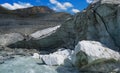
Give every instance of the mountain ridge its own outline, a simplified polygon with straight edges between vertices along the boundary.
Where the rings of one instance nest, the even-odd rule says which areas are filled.
[[[0,7],[0,13],[3,14],[9,14],[23,16],[24,17],[32,15],[44,14],[55,13],[55,11],[46,6],[36,6],[25,8],[18,9],[14,10],[9,10],[1,6]]]

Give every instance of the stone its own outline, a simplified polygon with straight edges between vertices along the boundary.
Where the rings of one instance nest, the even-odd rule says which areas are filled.
[[[56,31],[60,26],[59,24],[58,26],[47,28],[36,32],[31,34],[30,36],[33,38],[38,39],[43,38],[47,36],[48,36]]]
[[[85,72],[86,71],[92,73],[92,72],[101,73],[119,73],[120,71],[120,61],[116,61],[113,59],[107,59],[109,60],[103,59],[98,59],[100,60],[95,60],[95,61],[89,64],[84,66],[80,69],[81,71],[82,73],[82,71]]]
[[[64,57],[60,55],[55,54],[57,55],[53,54],[48,54],[50,55],[45,55],[41,56],[42,60],[46,63],[45,64],[52,66],[62,65],[64,62]]]
[[[22,41],[24,38],[21,34],[17,33],[9,33],[11,34],[6,34],[0,35],[0,44],[1,46],[5,46],[18,42],[18,41]]]
[[[108,48],[104,45],[98,42],[94,41],[81,41],[76,45],[75,49],[72,59],[73,64],[76,66],[82,67],[83,66],[91,63],[95,61],[96,60],[103,59],[108,60],[109,59],[113,59],[117,61],[120,61],[120,56],[119,52],[117,52],[113,50],[112,50],[109,48]]]
[[[114,72],[112,73],[117,72],[115,73],[120,72],[120,68],[117,68],[112,71]]]
[[[38,53],[34,53],[32,57],[38,59],[40,58],[40,55]]]
[[[41,59],[45,62],[45,64],[52,66],[57,65],[63,65],[64,64],[66,59],[68,59],[70,60],[67,60],[67,64],[69,62],[70,64],[72,51],[70,49],[60,50],[60,49],[56,52],[52,53],[48,55],[40,55]]]
[[[57,49],[59,50],[53,53],[54,54],[62,55],[67,58],[69,55],[70,57],[73,51],[69,49],[59,48],[61,49]]]

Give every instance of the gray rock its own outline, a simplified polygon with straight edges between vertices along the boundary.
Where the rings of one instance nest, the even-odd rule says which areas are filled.
[[[40,55],[38,53],[34,53],[32,57],[38,59],[40,58]]]
[[[76,45],[74,53],[72,59],[73,64],[76,66],[82,67],[83,66],[91,63],[95,61],[95,60],[106,59],[104,60],[113,59],[117,61],[120,61],[120,56],[119,52],[114,51],[109,48],[108,48],[102,44],[98,42],[92,41],[82,41],[77,44],[79,45]]]
[[[103,73],[108,73],[112,72],[117,73],[117,72],[119,73],[120,71],[120,55],[119,53],[112,50],[108,48],[102,44],[98,42],[92,41],[82,41],[77,44],[79,45],[76,45],[74,53],[72,56],[72,59],[73,65],[79,69],[80,69],[81,72],[96,73],[100,73],[98,72]]]
[[[94,73],[120,73],[120,61],[116,61],[112,59],[107,60],[103,59],[98,59],[100,60],[95,60],[93,63],[86,65],[80,69],[82,73],[83,72]]]
[[[48,28],[35,32],[31,34],[30,33],[30,37],[34,38],[35,39],[40,39],[48,36],[55,32],[60,26],[60,25],[57,26]]]
[[[13,49],[12,47],[12,49],[7,47],[2,47],[2,50],[0,50],[0,62],[3,63],[4,63],[4,61],[10,60],[15,58],[13,57],[17,55],[22,57],[26,56],[30,56],[35,53],[39,53],[40,52],[35,49],[27,49],[17,48]]]
[[[0,44],[1,46],[5,46],[18,42],[18,41],[22,41],[24,38],[21,34],[17,33],[9,33],[11,34],[6,34],[0,35]]]
[[[66,64],[67,67],[67,64],[70,64],[68,65],[72,64],[71,59],[72,50],[68,49],[64,49],[66,50],[60,50],[50,54],[46,55],[40,55],[41,59],[43,60],[45,64],[52,66],[58,66]],[[67,59],[68,59],[68,60],[67,61]],[[68,63],[68,62],[69,62],[70,63]]]
[[[3,58],[3,56],[0,56],[0,64],[3,64],[4,63]]]

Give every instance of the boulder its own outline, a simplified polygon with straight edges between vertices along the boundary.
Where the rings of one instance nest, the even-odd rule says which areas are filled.
[[[120,61],[120,56],[119,52],[114,51],[108,48],[104,45],[98,42],[94,41],[82,41],[80,42],[76,45],[74,53],[72,57],[72,61],[74,65],[78,67],[82,67],[91,63],[94,63],[95,59],[96,60],[100,61],[98,60],[103,59],[107,60],[112,59],[116,61]]]
[[[32,57],[38,59],[40,58],[40,55],[38,53],[34,53]]]
[[[60,26],[59,24],[58,26],[47,28],[36,32],[31,34],[30,36],[33,38],[38,39],[43,38],[47,36],[48,36],[56,31]]]
[[[63,65],[66,59],[70,59],[66,61],[69,62],[70,62],[72,51],[70,49],[66,49],[64,50],[60,50],[56,52],[52,53],[48,55],[40,55],[41,59],[45,62],[45,64],[53,66],[52,65],[54,66],[55,65]]]
[[[0,35],[0,44],[1,46],[5,46],[18,42],[18,41],[22,41],[24,38],[21,34],[17,33],[9,33],[11,34],[6,34]]]
[[[60,55],[55,54],[57,55],[51,54],[47,55],[45,55],[41,56],[41,57],[45,63],[46,64],[51,66],[60,65],[64,63],[64,57]]]

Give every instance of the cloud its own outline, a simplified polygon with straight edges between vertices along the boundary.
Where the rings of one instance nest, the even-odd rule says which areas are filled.
[[[72,12],[77,13],[81,11],[77,9],[72,9]]]
[[[73,5],[71,3],[67,2],[66,1],[63,5],[66,7],[73,7]]]
[[[2,7],[12,10],[24,8],[26,8],[34,6],[29,3],[25,3],[20,2],[11,4],[7,3],[1,4]]]
[[[51,4],[54,4],[56,6],[52,8],[54,9],[52,10],[59,11],[67,11],[71,12],[72,10],[72,13],[76,13],[81,11],[79,10],[74,8],[74,7],[70,2],[66,2],[62,3],[56,0],[49,0]]]
[[[50,0],[50,3],[55,5],[55,7],[53,9],[57,10],[55,9],[60,10],[68,10],[66,9],[70,8],[74,6],[69,2],[67,2],[61,3],[56,0]]]
[[[92,0],[86,0],[87,3],[92,3],[94,1]]]
[[[59,3],[55,0],[50,0],[50,3],[54,4]]]

